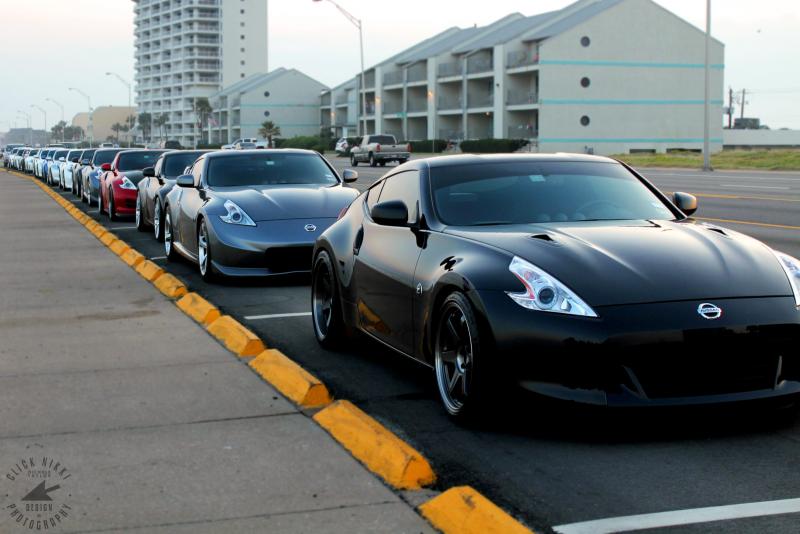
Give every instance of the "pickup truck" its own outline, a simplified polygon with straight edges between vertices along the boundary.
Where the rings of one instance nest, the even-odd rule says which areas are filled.
[[[410,145],[398,145],[394,135],[378,134],[363,136],[359,144],[351,148],[350,155],[350,162],[352,166],[357,166],[359,162],[369,163],[370,166],[374,167],[378,165],[385,166],[386,162],[391,161],[395,161],[399,164],[405,163],[410,157]]]
[[[264,140],[260,140],[256,138],[240,138],[233,141],[232,143],[223,145],[221,147],[222,150],[232,150],[236,149],[236,145],[242,143],[251,143],[255,145],[254,149],[255,148],[259,148],[263,149],[267,147],[267,142]]]

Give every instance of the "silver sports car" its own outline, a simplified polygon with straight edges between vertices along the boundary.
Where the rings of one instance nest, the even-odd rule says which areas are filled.
[[[343,185],[357,179],[357,172],[345,170],[342,179],[325,159],[316,152],[304,150],[262,150],[212,152],[205,154],[195,161],[188,173],[177,178],[176,185],[166,197],[164,212],[164,239],[167,258],[172,261],[181,255],[198,264],[204,280],[212,280],[218,276],[266,276],[310,271],[313,246],[316,238],[338,218],[358,195],[357,191]]]

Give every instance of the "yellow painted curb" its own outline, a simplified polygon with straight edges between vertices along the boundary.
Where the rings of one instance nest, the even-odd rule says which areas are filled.
[[[256,372],[288,398],[303,408],[316,408],[330,404],[332,399],[325,385],[312,375],[287,357],[282,352],[273,349],[262,352],[254,359],[249,364]]]
[[[101,239],[104,235],[108,233],[108,231],[104,229],[101,225],[97,224],[95,224],[97,225],[90,230],[90,231],[93,235],[99,239]]]
[[[144,260],[135,267],[135,270],[147,280],[153,282],[165,273],[164,269],[163,269],[156,264],[149,260]]]
[[[129,245],[123,241],[119,239],[115,240],[108,246],[113,252],[119,256],[121,256],[126,252],[131,249]]]
[[[221,315],[220,311],[216,307],[196,293],[192,292],[185,295],[176,303],[179,308],[197,322],[205,326],[209,325],[218,319]]]
[[[446,534],[456,533],[461,534],[533,534],[531,531],[468,485],[452,488],[421,505],[419,509],[422,514],[432,525]]]
[[[105,245],[110,247],[113,242],[117,240],[117,238],[114,234],[110,232],[107,232],[100,237],[100,241]]]
[[[130,248],[120,256],[123,261],[128,265],[134,268],[144,261],[145,261],[145,257],[140,253],[132,248]]]
[[[168,273],[164,273],[155,280],[154,285],[166,296],[170,298],[179,298],[186,294],[188,290],[184,284],[174,276]]]
[[[312,417],[361,462],[395,488],[402,489],[417,489],[435,482],[436,477],[429,463],[421,454],[375,420],[348,401],[338,400]]]
[[[208,332],[223,343],[230,350],[241,357],[255,356],[263,352],[266,348],[262,341],[253,333],[230,316],[225,315],[218,318],[207,327]]]

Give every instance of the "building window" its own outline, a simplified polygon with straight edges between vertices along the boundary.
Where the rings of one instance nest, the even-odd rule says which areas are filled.
[[[590,123],[590,118],[587,116],[585,115],[580,118],[580,122],[582,126],[588,126]]]
[[[241,52],[244,53],[245,52],[245,48],[241,48]]]
[[[269,91],[265,91],[264,94],[265,97],[269,97],[270,96],[270,92]]]
[[[240,25],[242,27],[246,26],[245,25],[245,22],[241,22]]]
[[[591,82],[589,78],[587,77],[583,77],[580,81],[581,86],[585,88],[587,88],[590,86]]]
[[[240,39],[243,40],[245,39],[245,36],[244,35],[240,35]]]
[[[243,60],[241,60],[241,65],[245,65],[245,61]]]
[[[244,14],[245,12],[244,8],[243,10],[242,8],[240,11],[241,14]]]
[[[587,47],[590,45],[591,41],[589,37],[587,36],[583,36],[580,41],[580,42],[583,47]]]
[[[240,77],[242,78],[245,78],[245,74],[243,73],[242,72]]]
[[[269,117],[270,116],[270,112],[269,111],[265,111],[264,114],[265,117]]]

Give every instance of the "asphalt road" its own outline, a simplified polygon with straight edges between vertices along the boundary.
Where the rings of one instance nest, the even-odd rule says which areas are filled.
[[[110,223],[104,216],[103,223],[131,245],[184,280],[192,288],[256,331],[270,345],[280,349],[327,383],[335,397],[348,398],[413,444],[431,460],[443,487],[469,483],[541,533],[563,524],[638,514],[686,510],[695,508],[800,498],[800,422],[787,413],[751,408],[637,412],[589,409],[511,399],[493,422],[471,427],[458,426],[447,418],[437,399],[431,371],[364,339],[343,353],[321,350],[313,337],[310,316],[268,317],[274,315],[308,312],[310,295],[307,278],[204,284],[195,266],[185,262],[165,263],[163,245],[134,229],[132,221]],[[658,169],[642,172],[664,191],[688,191],[700,196],[697,216],[753,236],[795,256],[800,256],[800,173],[702,172]],[[798,513],[656,529],[649,532],[798,532]],[[358,189],[363,189],[389,168],[359,168]],[[338,170],[348,163],[342,158],[331,158]],[[83,209],[86,205],[63,193]],[[97,207],[88,211],[97,219]]]

